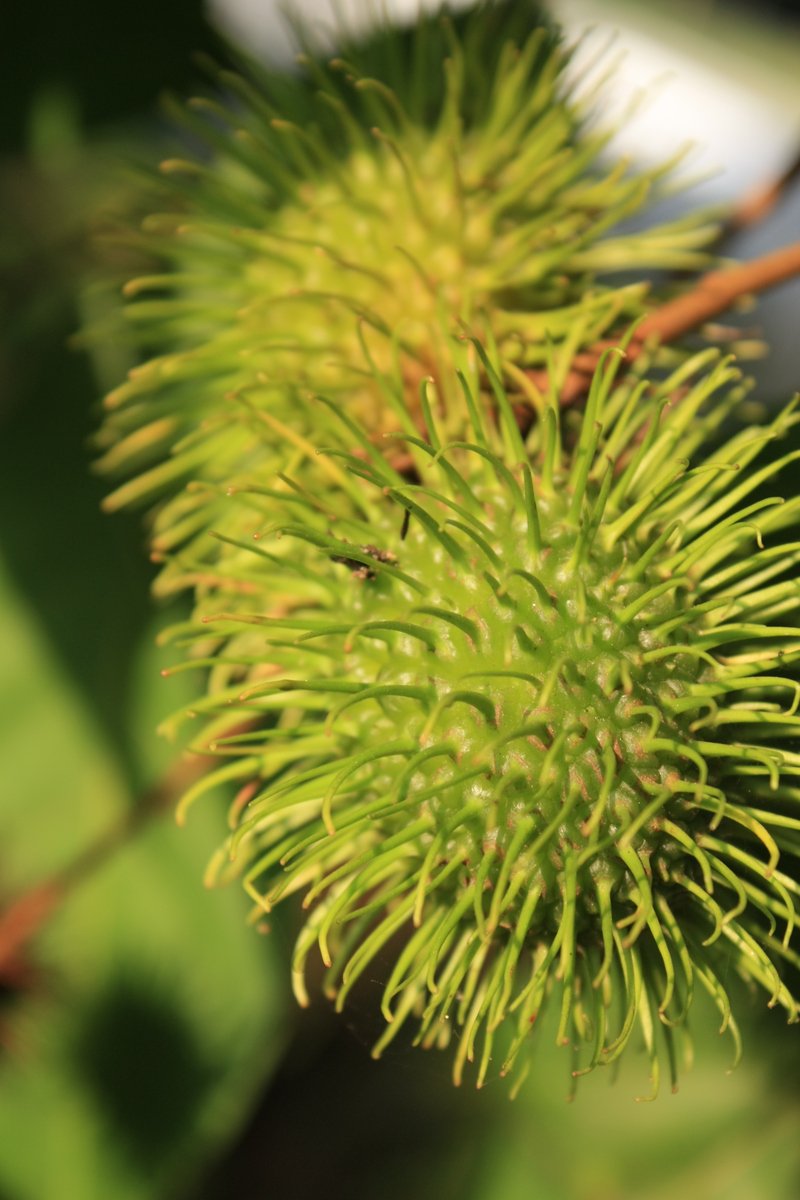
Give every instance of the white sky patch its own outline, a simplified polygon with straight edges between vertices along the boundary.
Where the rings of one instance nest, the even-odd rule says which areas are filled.
[[[774,91],[761,92],[751,79],[743,83],[734,59],[725,70],[704,58],[702,42],[694,54],[649,30],[593,18],[598,10],[578,0],[562,0],[554,6],[570,37],[582,39],[570,72],[579,81],[587,63],[595,62],[603,45],[609,48],[590,72],[595,76],[613,61],[614,70],[603,93],[602,122],[619,125],[610,150],[645,165],[657,165],[685,147],[691,147],[677,176],[702,177],[703,181],[692,194],[698,202],[722,201],[741,195],[752,183],[775,176],[790,160],[800,137],[800,104],[781,103]],[[638,108],[626,118],[625,109],[638,98]]]
[[[741,195],[751,182],[773,176],[788,162],[800,137],[800,90],[783,98],[762,62],[758,69],[726,45],[723,55],[709,39],[682,28],[679,20],[635,6],[598,5],[587,0],[552,0],[551,9],[564,26],[568,39],[578,39],[590,25],[572,67],[578,78],[605,43],[610,47],[590,73],[595,77],[613,62],[614,72],[602,94],[602,123],[613,123],[638,94],[643,101],[632,117],[625,118],[611,150],[646,165],[663,162],[683,147],[693,145],[678,175],[705,180],[693,193],[696,202],[713,203]],[[289,7],[321,41],[321,47],[334,46],[337,27],[359,34],[385,18],[408,24],[421,11],[438,10],[441,0],[289,0],[207,0],[210,18],[227,35],[254,54],[275,61],[289,61],[295,51],[284,12]],[[451,0],[450,9],[466,8],[470,0]],[[757,86],[760,69],[763,87]]]
[[[356,35],[388,19],[403,24],[411,24],[420,12],[439,10],[442,0],[292,0],[288,3],[283,0],[207,0],[207,7],[213,23],[227,35],[254,53],[275,61],[290,60],[295,51],[285,13],[291,10],[320,41],[323,47],[335,46],[335,30],[344,27]],[[471,0],[451,0],[449,7],[454,11],[468,6]]]

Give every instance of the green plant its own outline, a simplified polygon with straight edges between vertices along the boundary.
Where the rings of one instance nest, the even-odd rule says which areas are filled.
[[[298,117],[287,122],[248,81],[220,76],[246,103],[234,119],[215,106],[210,164],[168,163],[168,176],[197,175],[181,212],[146,223],[145,242],[170,268],[129,286],[169,293],[127,308],[147,347],[164,349],[111,396],[105,467],[127,469],[171,452],[115,493],[110,506],[162,494],[152,545],[167,562],[160,587],[195,586],[197,614],[174,634],[189,650],[184,667],[208,670],[208,695],[190,711],[211,716],[194,746],[223,762],[184,796],[181,812],[215,785],[237,783],[230,839],[210,867],[209,882],[242,873],[259,915],[287,893],[304,890],[309,917],[297,944],[294,988],[303,1002],[305,960],[318,944],[339,1006],[368,966],[385,970],[383,1047],[412,1018],[424,1045],[445,1045],[459,1027],[454,1077],[475,1057],[481,1084],[494,1057],[510,1072],[546,1004],[558,1008],[557,1039],[572,1046],[574,1074],[614,1061],[639,1030],[657,1087],[662,1037],[673,1076],[694,990],[708,991],[739,1047],[726,981],[730,973],[761,988],[794,1019],[797,814],[799,755],[784,744],[797,730],[799,630],[788,622],[796,607],[798,543],[780,540],[799,508],[758,492],[795,453],[750,471],[768,438],[785,435],[798,421],[790,408],[765,431],[720,432],[745,393],[737,369],[716,353],[634,348],[632,320],[654,307],[648,283],[612,287],[596,272],[639,263],[649,249],[656,266],[699,266],[696,245],[710,235],[700,222],[622,237],[607,231],[643,201],[653,179],[589,170],[600,147],[557,82],[563,56],[546,33],[515,45],[496,36],[520,28],[510,8],[478,10],[457,37],[424,20],[408,43],[383,36],[361,56],[412,82],[406,96],[352,68],[307,61],[307,77],[283,84]],[[578,353],[620,324],[630,326],[594,370],[584,412],[561,410],[560,391]],[[344,70],[353,93],[325,92],[337,123],[326,125],[308,80],[330,87]],[[440,78],[425,69],[444,37],[451,53]],[[372,103],[393,131],[368,139]],[[323,128],[308,132],[309,105]]]

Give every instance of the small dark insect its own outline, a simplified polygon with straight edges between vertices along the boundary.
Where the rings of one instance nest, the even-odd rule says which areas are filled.
[[[350,569],[356,579],[367,580],[376,578],[376,573],[369,565],[344,555],[331,555],[331,561],[345,565]],[[397,557],[390,551],[382,550],[373,544],[368,544],[358,547],[362,552],[378,562],[394,565],[397,565]]]

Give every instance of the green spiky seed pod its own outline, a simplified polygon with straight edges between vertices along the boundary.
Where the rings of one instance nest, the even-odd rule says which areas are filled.
[[[304,969],[316,947],[327,969],[324,986],[340,1008],[365,971],[382,977],[386,1031],[375,1053],[409,1025],[423,1046],[444,1046],[458,1030],[454,1077],[475,1059],[478,1085],[493,1071],[524,1073],[540,1012],[556,1009],[558,1041],[572,1046],[574,1075],[614,1061],[634,1037],[645,1042],[656,1089],[663,1050],[675,1084],[676,1046],[697,991],[708,992],[739,1049],[729,981],[743,978],[795,1020],[799,1006],[785,975],[797,965],[800,753],[786,746],[800,728],[796,567],[800,543],[781,541],[781,531],[796,524],[800,505],[759,494],[765,483],[800,451],[750,470],[767,441],[797,426],[791,407],[767,431],[744,429],[715,449],[710,438],[743,394],[736,367],[706,351],[661,380],[648,378],[642,360],[618,382],[617,352],[596,373],[584,416],[561,413],[552,398],[524,445],[497,368],[476,341],[470,371],[459,378],[472,425],[464,439],[448,440],[438,414],[445,409],[431,382],[423,389],[425,436],[403,438],[415,465],[414,483],[398,473],[341,406],[326,399],[297,418],[314,424],[328,481],[314,494],[287,475],[227,501],[245,507],[252,538],[231,550],[230,577],[251,587],[251,596],[214,587],[200,600],[197,621],[177,631],[193,648],[186,666],[211,667],[209,694],[193,711],[212,715],[197,743],[223,762],[183,800],[182,814],[207,788],[237,780],[230,839],[210,868],[209,882],[240,874],[260,913],[298,891],[309,914],[294,955],[295,993],[305,1003]],[[481,377],[494,386],[496,424],[475,399]]]
[[[382,29],[366,45],[347,45],[331,63],[310,52],[298,77],[274,76],[249,64],[242,74],[214,71],[214,95],[170,110],[186,131],[186,148],[164,162],[138,246],[155,260],[153,272],[126,285],[129,334],[149,355],[108,398],[102,468],[126,479],[106,504],[161,501],[152,541],[157,554],[185,546],[212,569],[217,557],[207,530],[238,534],[223,490],[274,470],[284,423],[299,387],[342,398],[349,412],[374,434],[396,427],[408,409],[414,412],[419,379],[432,374],[446,409],[442,420],[448,436],[463,436],[463,405],[454,370],[454,339],[465,326],[498,349],[509,370],[547,366],[554,345],[571,354],[643,313],[656,299],[646,282],[603,283],[603,273],[631,269],[696,269],[708,261],[702,250],[714,229],[702,216],[624,234],[615,227],[657,197],[665,169],[636,174],[625,162],[601,160],[611,131],[591,127],[589,106],[564,79],[570,55],[527,2],[485,7],[458,19],[422,18],[411,33]],[[163,592],[185,584],[186,574],[174,560],[160,579]],[[530,386],[521,375],[514,401],[530,408]]]

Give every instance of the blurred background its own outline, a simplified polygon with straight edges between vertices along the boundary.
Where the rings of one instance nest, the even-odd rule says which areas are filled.
[[[262,1200],[267,1196],[332,1200],[428,1200],[664,1200],[685,1195],[720,1200],[795,1200],[800,1193],[800,1033],[753,1009],[742,1067],[728,1076],[731,1049],[702,1011],[697,1018],[697,1062],[676,1095],[637,1105],[647,1070],[634,1060],[615,1083],[599,1073],[567,1104],[566,1068],[557,1050],[543,1049],[532,1079],[513,1106],[499,1081],[479,1093],[451,1088],[447,1061],[400,1048],[376,1065],[368,1055],[378,1027],[369,989],[337,1020],[322,1001],[299,1013],[288,991],[293,914],[282,912],[266,939],[245,925],[246,906],[237,891],[205,893],[201,870],[218,836],[221,815],[209,804],[178,832],[164,803],[177,787],[174,749],[155,738],[155,723],[190,698],[188,675],[162,681],[155,634],[181,612],[155,608],[148,595],[151,573],[136,516],[102,517],[89,444],[103,387],[128,365],[114,345],[96,347],[91,359],[70,345],[75,331],[101,313],[103,293],[91,287],[98,252],[95,239],[127,205],[125,159],[154,156],[165,127],[157,103],[162,90],[186,91],[197,77],[192,52],[222,53],[214,27],[276,62],[292,54],[286,26],[272,0],[139,0],[136,6],[80,0],[13,6],[0,79],[0,827],[0,1200]],[[640,88],[650,96],[616,147],[637,156],[662,159],[691,138],[685,171],[703,181],[674,203],[729,203],[789,168],[800,147],[800,23],[793,4],[673,3],[648,5],[552,0],[571,37],[594,24],[585,52],[613,36],[609,57],[620,56],[611,98],[621,106]],[[764,400],[783,401],[800,385],[797,333],[800,285],[779,288],[738,320],[771,343],[770,357],[755,364]],[[729,243],[731,252],[747,258],[800,237],[800,190],[795,180],[770,216]],[[355,29],[370,21],[370,0],[340,0],[338,7]],[[331,6],[306,0],[295,5],[325,35]],[[389,11],[408,21],[418,1],[396,2]]]

